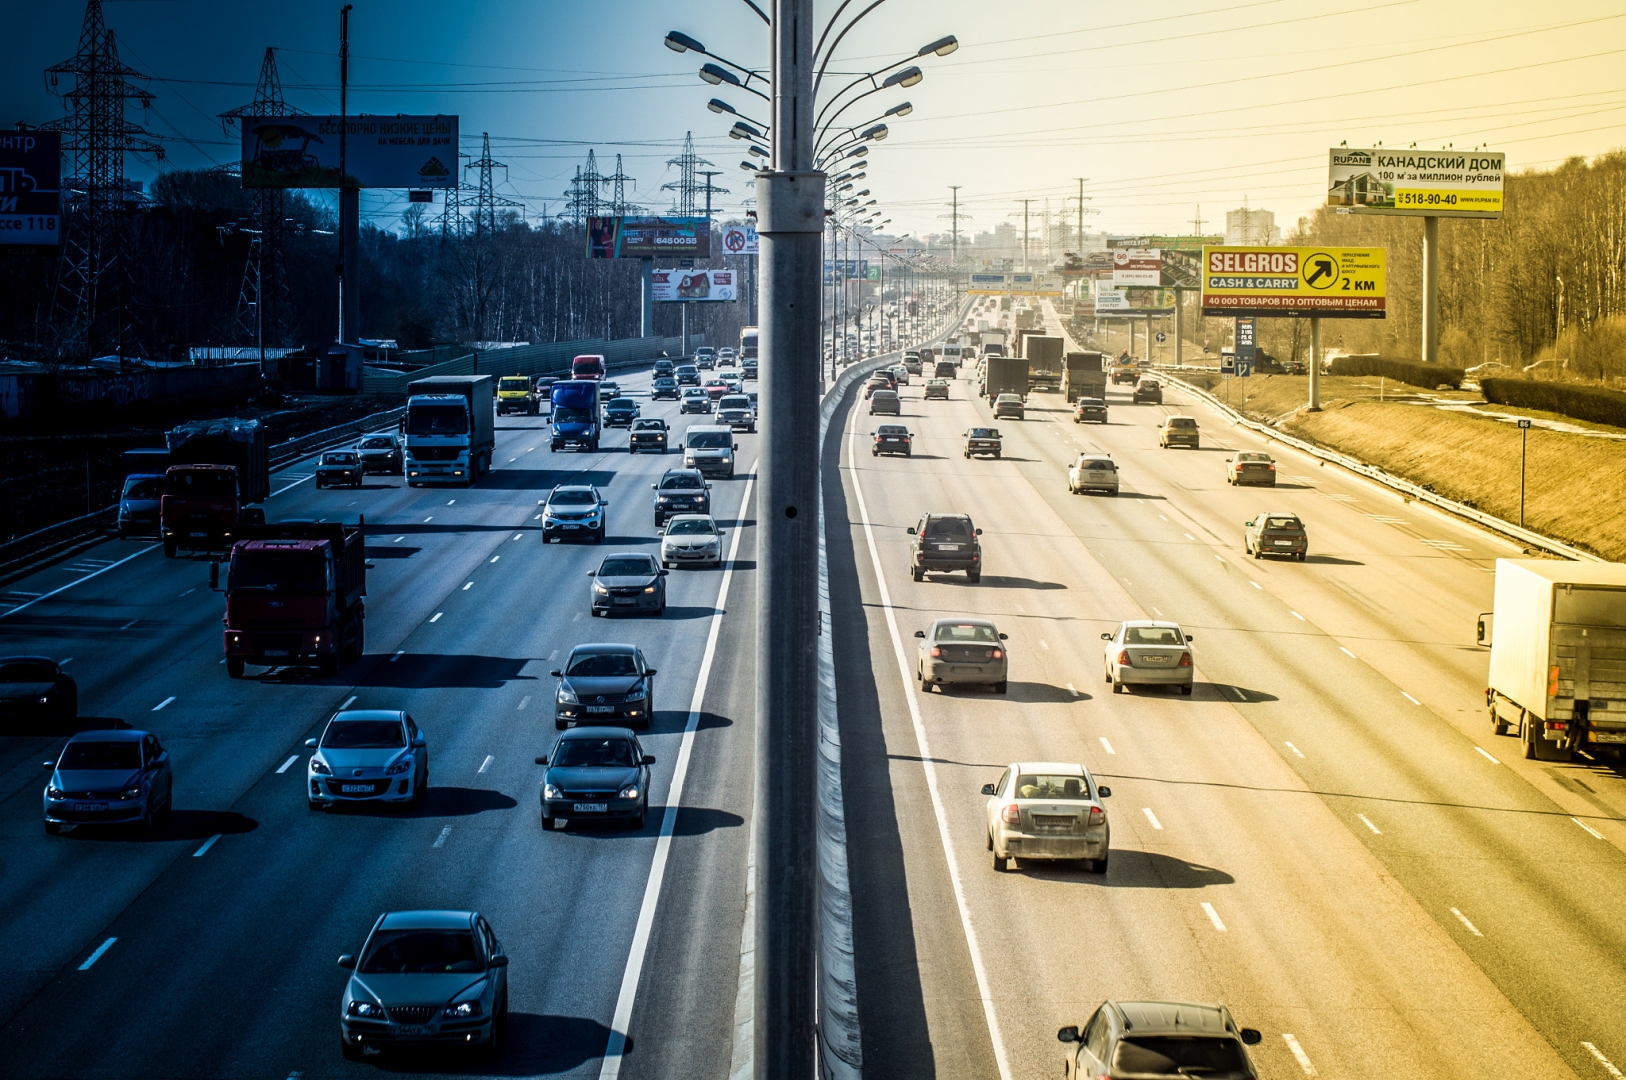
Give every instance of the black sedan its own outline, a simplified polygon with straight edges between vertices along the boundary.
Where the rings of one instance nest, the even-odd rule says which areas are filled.
[[[590,820],[615,818],[626,822],[634,829],[642,828],[648,808],[649,767],[657,762],[653,756],[644,753],[634,733],[624,727],[579,727],[560,737],[550,755],[535,758],[537,764],[547,766],[540,801],[544,829],[564,828],[569,819]]]
[[[681,389],[675,376],[669,375],[662,375],[656,377],[653,381],[651,389],[651,400],[659,400],[666,398],[673,400],[679,400],[681,395]]]
[[[39,656],[13,656],[0,658],[0,719],[42,719],[61,723],[73,721],[77,716],[78,700],[76,682],[52,659]]]
[[[363,480],[363,466],[358,452],[354,450],[345,451],[328,451],[322,455],[315,474],[316,486],[320,488],[335,486],[349,486],[360,487]]]
[[[617,397],[610,400],[603,405],[603,422],[606,427],[617,426],[623,426],[630,427],[640,414],[640,410],[637,404],[627,397]]]
[[[881,425],[874,433],[874,441],[871,454],[877,456],[883,453],[892,454],[900,453],[906,456],[912,456],[912,436],[904,425]]]
[[[638,646],[627,644],[585,644],[574,647],[562,669],[551,672],[552,676],[561,680],[556,692],[556,728],[563,731],[573,722],[595,722],[625,719],[635,726],[647,728],[653,712],[653,681],[657,670],[648,667],[644,656]]]
[[[1103,399],[1085,397],[1078,400],[1074,418],[1075,423],[1094,422],[1105,424],[1108,419],[1107,403]]]
[[[593,580],[590,590],[590,609],[593,616],[607,615],[615,612],[631,614],[644,613],[663,615],[666,604],[666,586],[663,579],[670,572],[658,566],[653,556],[635,553],[622,553],[606,556],[597,570],[587,572]]]

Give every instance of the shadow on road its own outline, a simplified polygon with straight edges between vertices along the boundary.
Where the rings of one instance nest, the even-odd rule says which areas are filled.
[[[519,803],[512,797],[495,790],[449,786],[436,786],[431,775],[431,785],[421,795],[417,804],[391,804],[371,801],[335,804],[327,813],[361,816],[383,817],[428,818],[471,816],[489,811],[514,809]]]
[[[175,809],[167,826],[156,827],[149,833],[136,824],[104,825],[87,824],[64,828],[61,836],[80,841],[149,842],[188,842],[205,840],[218,834],[229,835],[248,833],[258,828],[258,822],[237,812]]]
[[[467,1049],[423,1047],[370,1054],[362,1060],[383,1072],[424,1074],[448,1073],[478,1076],[529,1076],[567,1072],[604,1056],[611,1031],[597,1020],[583,1017],[544,1015],[511,1011],[508,1016],[507,1044],[495,1060],[483,1061],[471,1056]],[[631,1037],[626,1039],[626,1054],[634,1049]]]
[[[1013,864],[1021,874],[1046,880],[1073,881],[1119,889],[1187,890],[1234,884],[1236,880],[1226,872],[1163,854],[1122,849],[1111,851],[1109,869],[1104,875],[1085,871],[1079,862],[1026,861],[1014,859]]]

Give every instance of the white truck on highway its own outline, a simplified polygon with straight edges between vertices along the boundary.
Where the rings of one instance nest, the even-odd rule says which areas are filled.
[[[1618,755],[1626,745],[1626,564],[1497,559],[1493,611],[1479,616],[1478,642],[1491,650],[1486,702],[1496,735],[1515,732],[1522,741],[1525,757],[1541,760],[1568,760],[1573,751],[1611,749]]]

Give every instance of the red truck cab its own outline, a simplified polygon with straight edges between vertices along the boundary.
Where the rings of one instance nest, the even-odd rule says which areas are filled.
[[[606,376],[605,356],[598,354],[586,354],[577,356],[572,360],[572,379],[600,381]]]
[[[246,664],[281,666],[315,664],[324,676],[336,675],[341,664],[360,660],[364,653],[365,577],[363,527],[328,523],[284,523],[247,529],[248,536],[232,546],[227,574],[224,643],[229,677],[242,678]]]
[[[166,470],[160,505],[160,527],[166,557],[173,558],[178,550],[217,550],[230,547],[236,529],[250,520],[257,512],[244,510],[236,467],[227,465],[175,465]]]

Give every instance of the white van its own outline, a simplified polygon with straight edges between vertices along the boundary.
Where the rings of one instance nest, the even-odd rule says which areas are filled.
[[[733,441],[733,429],[729,426],[695,424],[688,427],[684,435],[684,466],[696,469],[706,476],[719,476],[725,479],[732,479],[734,472],[734,451],[738,449],[738,444]]]

